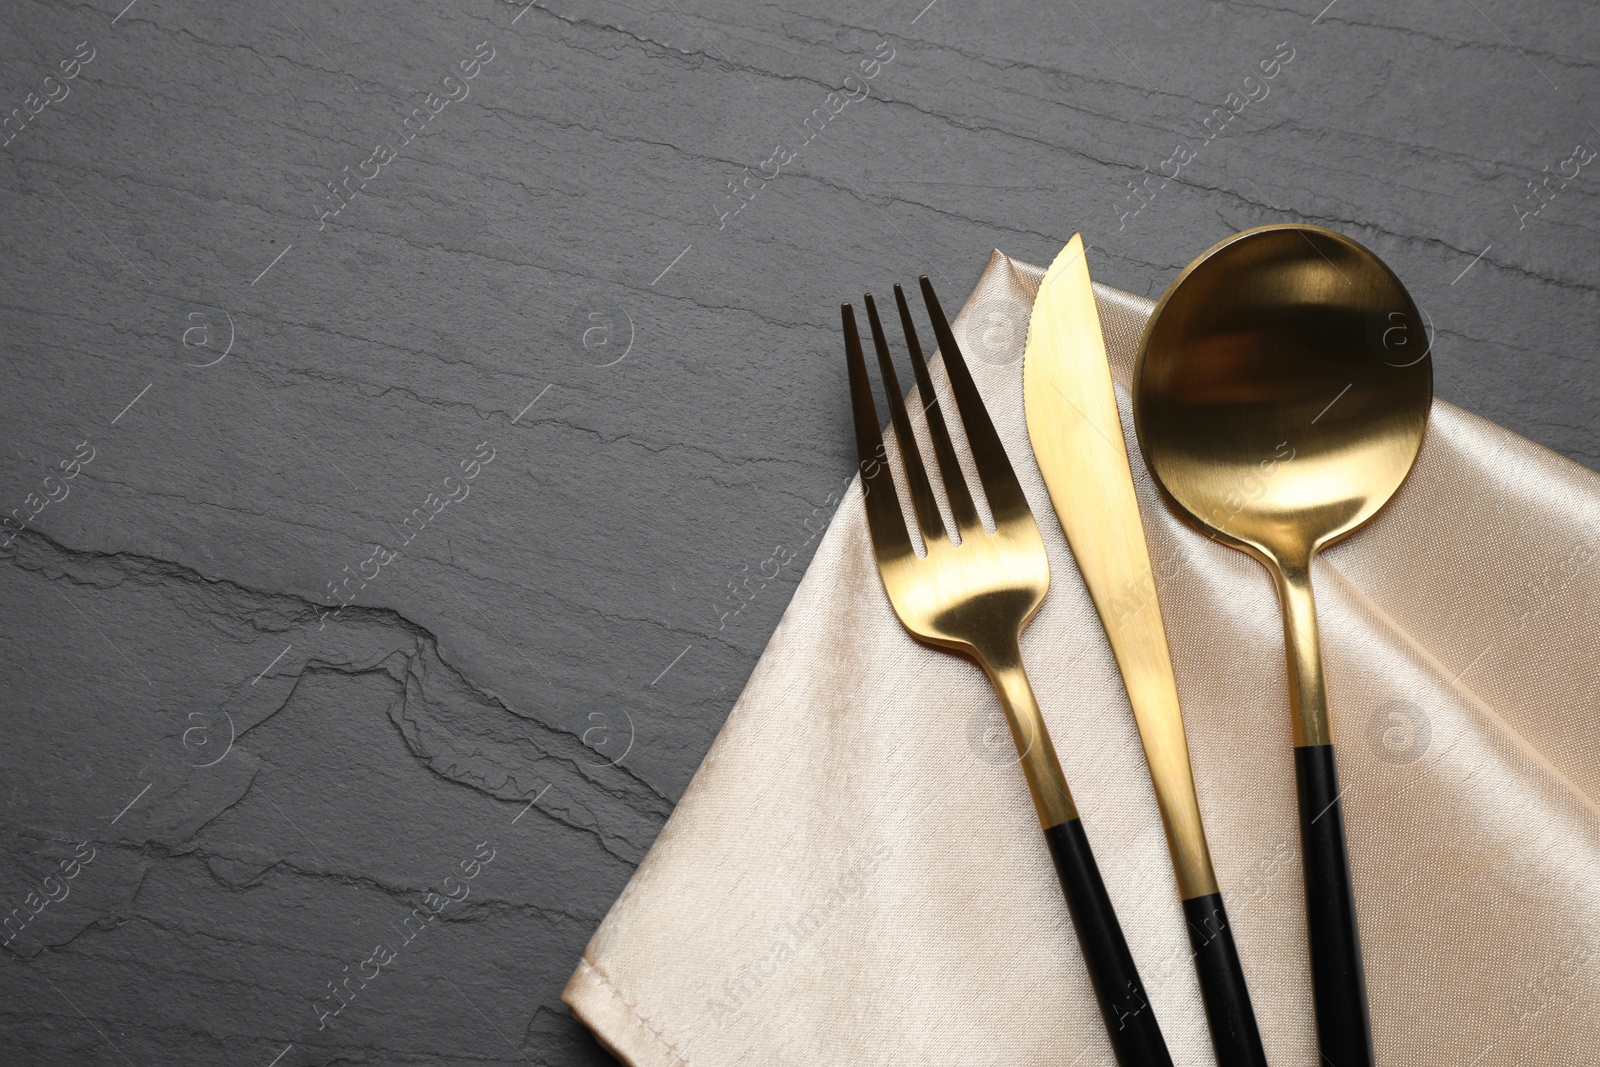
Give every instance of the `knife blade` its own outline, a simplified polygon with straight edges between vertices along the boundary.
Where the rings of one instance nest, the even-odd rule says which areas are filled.
[[[1172,663],[1081,234],[1075,234],[1043,277],[1032,311],[1023,367],[1024,406],[1028,431],[1046,486],[1122,674],[1148,765],[1195,951],[1195,958],[1219,1063],[1265,1065],[1264,1054],[1204,834]]]

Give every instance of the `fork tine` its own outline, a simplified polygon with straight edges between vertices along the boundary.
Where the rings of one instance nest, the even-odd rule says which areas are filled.
[[[924,412],[954,520],[963,537],[980,532],[982,528],[945,423],[937,393],[934,389],[921,346],[902,287],[896,283],[894,291],[919,393],[925,403]]]
[[[945,530],[911,426],[902,391],[873,297],[867,293],[865,301],[892,423],[898,442],[915,513],[925,542],[944,537]]]
[[[992,423],[928,277],[924,274],[919,280],[961,419],[989,505],[997,527],[1003,520],[1027,517],[1031,520],[1031,513],[1006,452]]]
[[[856,437],[867,519],[875,553],[881,566],[885,558],[914,554],[887,461],[871,387],[852,305],[843,302],[841,311]]]

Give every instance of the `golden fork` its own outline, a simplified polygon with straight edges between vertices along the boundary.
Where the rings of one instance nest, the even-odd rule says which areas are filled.
[[[1021,660],[1019,635],[1041,605],[1049,583],[1048,561],[1040,532],[927,276],[919,282],[995,530],[988,532],[980,519],[955,453],[902,288],[894,286],[902,327],[959,544],[949,538],[917,445],[873,297],[866,295],[865,304],[908,489],[926,555],[918,556],[902,513],[886,455],[853,307],[846,302],[841,309],[868,526],[883,586],[902,624],[920,641],[974,658],[992,682],[1004,707],[1022,767],[1058,873],[1117,1060],[1124,1067],[1170,1067],[1172,1061],[1110,901]]]

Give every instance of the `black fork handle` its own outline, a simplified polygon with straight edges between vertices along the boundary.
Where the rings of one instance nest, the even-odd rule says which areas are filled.
[[[1045,829],[1046,836],[1118,1064],[1122,1067],[1172,1067],[1172,1060],[1105,887],[1080,819],[1073,819]]]

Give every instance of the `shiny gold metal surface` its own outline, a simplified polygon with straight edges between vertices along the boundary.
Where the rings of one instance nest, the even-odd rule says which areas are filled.
[[[1340,233],[1299,224],[1260,227],[1222,241],[1197,259],[1167,288],[1145,330],[1134,374],[1134,419],[1142,451],[1156,479],[1189,520],[1258,558],[1272,571],[1283,606],[1296,746],[1331,744],[1310,569],[1314,553],[1362,525],[1393,495],[1412,467],[1426,431],[1432,396],[1431,358],[1424,322],[1401,282],[1377,256]]]
[[[903,293],[895,286],[898,307],[928,424],[960,543],[954,544],[946,530],[917,447],[877,311],[870,295],[865,301],[914,514],[903,516],[883,442],[852,305],[843,304],[842,313],[868,525],[884,588],[902,624],[919,640],[973,657],[988,675],[1002,702],[1041,824],[1047,829],[1076,818],[1077,811],[1020,658],[1019,634],[1038,610],[1049,584],[1048,561],[1038,528],[928,280],[922,278],[922,288],[995,529],[990,534],[981,523],[951,443]],[[914,521],[926,554],[917,555],[907,522]]]
[[[1199,811],[1172,665],[1081,235],[1075,235],[1046,272],[1033,308],[1024,363],[1023,388],[1029,436],[1052,500],[1111,645],[1129,695],[1169,843],[1181,898],[1189,899],[1218,891]]]

